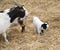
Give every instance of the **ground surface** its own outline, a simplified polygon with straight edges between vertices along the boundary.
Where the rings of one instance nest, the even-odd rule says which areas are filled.
[[[29,15],[29,16],[26,21],[26,29],[24,33],[19,32],[21,31],[19,24],[10,28],[11,29],[7,30],[8,40],[9,40],[9,44],[5,43],[2,39],[2,37],[0,34],[0,50],[60,50],[60,0],[17,0],[17,2],[25,5],[25,6],[28,10],[30,14]],[[34,31],[34,27],[32,21],[32,16],[34,16],[34,15],[38,16],[41,20],[49,23],[49,25],[50,25],[48,30],[44,32],[45,33],[41,36],[37,36],[39,35]],[[12,0],[0,0],[0,10],[2,10],[13,7],[14,5],[13,3],[12,5]]]

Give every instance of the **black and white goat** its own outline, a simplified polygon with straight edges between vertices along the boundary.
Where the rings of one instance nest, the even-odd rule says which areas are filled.
[[[41,21],[37,16],[33,16],[33,23],[35,27],[35,32],[36,30],[38,34],[42,34],[44,31],[45,30],[50,26],[46,23]]]
[[[8,41],[6,33],[6,31],[14,22],[16,18],[17,20],[17,22],[22,26],[22,30],[21,31],[23,32],[25,28],[25,26],[23,22],[23,17],[24,19],[27,15],[28,17],[28,11],[22,6],[24,5],[19,5],[16,3],[17,6],[9,9],[3,10],[5,11],[0,11],[0,32],[4,38],[4,39],[7,43]],[[15,23],[16,23],[16,22],[15,21]]]

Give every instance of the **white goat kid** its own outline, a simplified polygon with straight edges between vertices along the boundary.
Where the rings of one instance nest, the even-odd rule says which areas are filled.
[[[35,27],[35,29],[39,35],[43,33],[45,29],[46,30],[47,29],[49,25],[46,23],[41,21],[37,16],[33,16],[33,23]]]

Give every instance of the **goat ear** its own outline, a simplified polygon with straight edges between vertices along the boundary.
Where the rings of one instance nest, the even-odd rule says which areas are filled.
[[[45,23],[50,24],[48,22]]]
[[[48,22],[46,22],[43,24],[48,24]]]
[[[24,6],[23,4],[22,6]]]
[[[24,6],[24,5],[17,3],[17,1],[16,0],[11,2],[17,6],[22,7]]]
[[[23,7],[25,5],[16,5],[19,7]]]

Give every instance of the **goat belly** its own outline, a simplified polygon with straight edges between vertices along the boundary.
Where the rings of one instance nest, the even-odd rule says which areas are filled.
[[[11,24],[9,20],[7,20],[0,18],[0,33],[4,32],[9,28]]]

